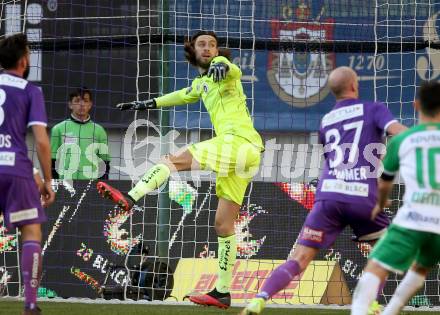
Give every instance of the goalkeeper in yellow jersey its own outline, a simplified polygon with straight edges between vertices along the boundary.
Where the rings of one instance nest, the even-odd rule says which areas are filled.
[[[246,99],[241,82],[241,70],[229,61],[229,50],[219,49],[215,32],[200,31],[185,43],[185,56],[189,63],[197,68],[200,74],[192,82],[191,86],[150,100],[119,104],[120,110],[144,110],[193,103],[201,98],[208,112],[216,134],[212,139],[191,145],[175,154],[162,157],[161,161],[150,169],[127,195],[103,182],[98,182],[98,191],[104,197],[110,199],[124,209],[129,210],[137,201],[166,182],[173,171],[199,170],[211,170],[216,172],[216,193],[219,199],[215,220],[215,227],[218,237],[218,278],[215,288],[209,293],[202,295],[188,296],[191,301],[198,304],[223,308],[229,308],[231,299],[229,291],[237,252],[234,223],[239,213],[247,186],[259,168],[261,153],[264,149],[261,137],[255,129],[246,104]]]

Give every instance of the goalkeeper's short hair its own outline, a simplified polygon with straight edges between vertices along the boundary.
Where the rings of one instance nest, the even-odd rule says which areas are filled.
[[[91,101],[93,101],[93,96],[91,90],[86,87],[80,87],[73,91],[69,94],[69,100],[70,102],[76,97],[84,98],[84,95],[87,94],[89,95]]]

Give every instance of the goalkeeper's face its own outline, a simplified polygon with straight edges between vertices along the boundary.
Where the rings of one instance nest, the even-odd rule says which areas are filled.
[[[211,61],[214,57],[218,56],[218,50],[217,43],[216,39],[212,36],[208,35],[202,35],[197,37],[196,41],[194,45],[194,49],[198,66],[204,69],[208,69]]]
[[[92,102],[90,94],[86,93],[82,96],[84,97],[78,96],[73,97],[69,103],[69,106],[72,111],[73,114],[78,118],[83,119],[87,119],[92,106]]]

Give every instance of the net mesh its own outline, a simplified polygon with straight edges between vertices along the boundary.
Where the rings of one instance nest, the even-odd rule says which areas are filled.
[[[435,79],[439,76],[437,18],[439,6],[427,0],[408,3],[394,0],[358,1],[132,1],[49,1],[42,3],[22,1],[3,1],[0,10],[0,37],[23,30],[27,32],[32,43],[32,65],[31,80],[42,86],[45,95],[50,126],[68,118],[70,111],[67,105],[68,94],[76,87],[88,86],[94,94],[93,119],[108,130],[111,165],[110,179],[115,186],[126,192],[163,154],[175,152],[186,145],[211,138],[214,134],[207,112],[201,103],[160,110],[135,113],[122,113],[114,109],[114,104],[124,101],[149,99],[187,86],[197,74],[183,58],[183,40],[198,30],[214,30],[219,37],[221,46],[232,48],[233,62],[240,66],[249,109],[267,144],[260,171],[249,188],[236,225],[239,260],[234,269],[232,292],[235,301],[242,302],[253,296],[274,267],[286,258],[313,203],[315,188],[313,181],[318,175],[321,162],[316,133],[320,119],[335,104],[327,86],[328,74],[335,66],[346,65],[360,73],[361,97],[383,101],[400,121],[411,127],[416,119],[411,103],[420,80]],[[94,181],[56,181],[57,202],[49,211],[49,222],[44,228],[44,272],[42,286],[64,297],[98,297],[103,286],[121,288],[126,297],[138,299],[160,299],[171,294],[179,300],[190,291],[207,292],[215,285],[217,239],[214,228],[217,199],[215,195],[215,176],[207,171],[177,174],[158,194],[149,195],[129,213],[118,210],[97,197]],[[321,253],[299,282],[294,281],[287,289],[274,298],[274,303],[347,304],[368,255],[369,245],[351,242],[351,232],[346,230],[332,248]],[[20,286],[17,236],[3,228],[0,232],[0,295],[18,295]],[[429,276],[420,297],[411,302],[438,305],[438,270],[434,270]],[[391,277],[381,299],[387,300],[400,279]],[[403,186],[395,185],[392,210],[397,208],[402,198]],[[31,139],[30,152],[37,164]]]

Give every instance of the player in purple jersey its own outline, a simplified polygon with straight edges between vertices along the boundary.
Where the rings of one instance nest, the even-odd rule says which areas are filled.
[[[47,121],[43,97],[41,90],[26,80],[30,67],[30,52],[26,36],[22,34],[17,34],[3,39],[0,43],[0,65],[4,70],[0,75],[0,192],[0,211],[4,216],[4,220],[8,228],[20,228],[22,239],[21,269],[23,277],[25,301],[24,315],[42,314],[36,304],[37,294],[41,272],[41,223],[47,220],[42,205],[42,201],[46,207],[54,201],[54,193],[51,187],[51,161],[49,140],[46,129]],[[37,152],[45,183],[40,187],[42,200],[40,200],[40,193],[33,177],[34,173],[32,164],[27,155],[27,147],[25,141],[26,132],[28,127],[32,127]]]
[[[359,100],[358,76],[350,67],[339,67],[329,75],[329,86],[337,101],[333,109],[322,118],[319,134],[319,140],[324,146],[325,163],[319,182],[313,208],[307,217],[297,241],[297,245],[291,252],[287,261],[274,270],[270,277],[265,281],[261,290],[241,314],[260,314],[265,305],[265,301],[284,288],[307,267],[321,249],[330,247],[344,228],[348,225],[352,228],[358,241],[376,241],[384,232],[390,221],[383,212],[372,221],[372,211],[376,202],[378,169],[380,162],[380,154],[384,153],[383,137],[385,132],[393,136],[407,128],[397,122],[385,105],[381,103]]]

